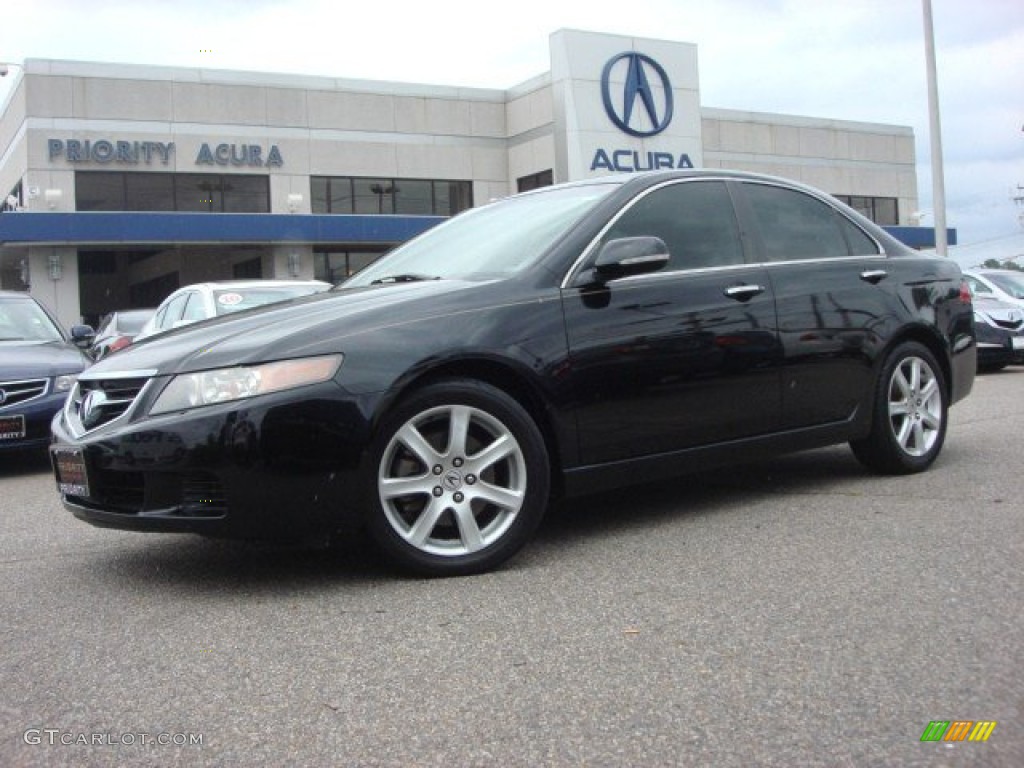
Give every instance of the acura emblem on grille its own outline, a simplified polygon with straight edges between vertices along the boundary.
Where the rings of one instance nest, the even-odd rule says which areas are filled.
[[[100,416],[100,411],[103,405],[107,402],[108,398],[105,392],[101,389],[94,389],[89,392],[82,401],[81,410],[81,421],[87,428],[93,426]]]

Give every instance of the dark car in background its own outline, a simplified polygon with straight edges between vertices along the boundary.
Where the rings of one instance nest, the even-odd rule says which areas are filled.
[[[73,515],[100,527],[238,537],[323,541],[362,522],[389,558],[404,568],[431,575],[466,574],[494,568],[521,548],[538,525],[553,495],[572,495],[843,442],[873,471],[900,474],[924,471],[938,458],[946,435],[948,407],[970,393],[977,365],[970,294],[956,263],[909,250],[869,221],[822,192],[777,178],[719,170],[625,175],[544,188],[467,211],[403,245],[333,291],[167,332],[97,364],[80,378],[54,426],[53,463],[58,490]]]
[[[46,446],[50,439],[50,422],[62,406],[77,377],[91,362],[80,348],[88,345],[93,333],[91,327],[83,325],[72,327],[70,338],[65,334],[54,317],[30,294],[0,290],[0,451]]]
[[[1000,370],[1011,364],[1024,364],[1024,311],[1021,307],[974,293],[973,299],[975,327],[978,350],[978,370],[983,371],[993,371]]]
[[[146,308],[114,311],[104,316],[101,320],[94,339],[87,353],[95,360],[100,360],[112,353],[129,346],[144,326],[154,316],[156,308]]]

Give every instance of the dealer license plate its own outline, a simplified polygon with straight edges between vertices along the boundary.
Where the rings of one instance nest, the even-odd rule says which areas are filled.
[[[63,494],[84,497],[89,497],[89,486],[87,470],[82,451],[56,447],[52,449],[53,464],[58,490]]]
[[[13,415],[9,416],[0,417],[0,440],[7,440],[20,439],[26,437],[24,415]]]
[[[1024,349],[1024,337],[1018,337],[1014,336],[1016,337],[1012,337],[1012,348],[1015,350],[1019,350]]]

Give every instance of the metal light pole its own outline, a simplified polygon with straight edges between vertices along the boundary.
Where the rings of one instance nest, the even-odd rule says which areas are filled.
[[[931,0],[922,0],[923,8],[927,73],[930,138],[936,249],[939,256],[948,256],[948,250],[943,162],[934,41]]]

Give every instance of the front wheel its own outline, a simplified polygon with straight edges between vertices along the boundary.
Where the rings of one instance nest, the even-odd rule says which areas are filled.
[[[923,471],[931,465],[941,451],[947,427],[947,397],[939,366],[933,354],[921,343],[904,341],[891,352],[882,368],[874,395],[871,433],[866,438],[850,442],[856,457],[868,468],[887,474],[907,474]]]
[[[493,569],[518,551],[538,526],[547,505],[550,473],[545,442],[530,415],[509,394],[478,381],[452,380],[431,385],[408,396],[383,422],[372,445],[366,471],[369,488],[368,529],[387,555],[400,567],[430,576],[463,575]]]

